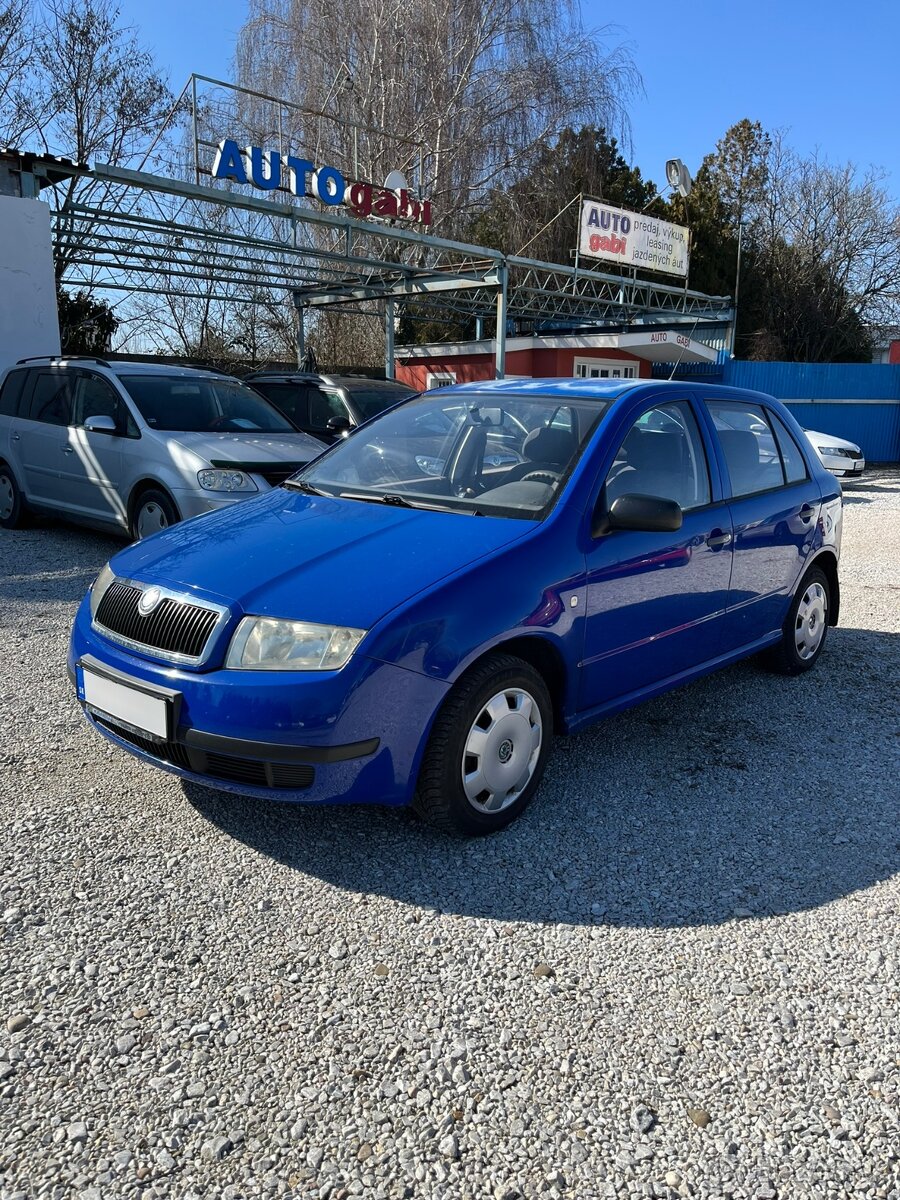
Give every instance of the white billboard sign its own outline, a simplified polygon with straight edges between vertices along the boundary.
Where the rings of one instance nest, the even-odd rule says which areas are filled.
[[[639,269],[657,271],[687,277],[689,253],[689,229],[646,214],[635,213],[592,200],[584,200],[582,205],[579,246],[580,254]]]

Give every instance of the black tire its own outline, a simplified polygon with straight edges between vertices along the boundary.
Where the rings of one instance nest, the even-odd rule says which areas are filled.
[[[8,529],[22,528],[29,523],[30,515],[27,503],[11,469],[5,462],[0,461],[0,527]]]
[[[442,831],[465,836],[480,836],[500,831],[522,813],[538,789],[546,764],[553,736],[553,705],[544,679],[530,664],[511,654],[495,653],[476,666],[453,687],[434,723],[420,771],[413,806],[422,818]],[[506,806],[492,812],[480,807],[467,795],[463,783],[463,764],[478,765],[477,757],[465,752],[477,719],[486,713],[485,706],[506,691],[510,710],[498,720],[510,719],[502,729],[493,721],[480,729],[487,734],[492,750],[490,769],[495,778],[515,769],[516,757],[524,774],[505,792],[508,798],[531,770],[524,786]],[[527,717],[514,706],[513,690],[526,695],[535,707]],[[529,752],[528,733],[520,723],[527,718],[532,738]],[[539,746],[534,746],[536,718],[539,716]],[[482,795],[502,796],[502,784],[494,794],[485,789]],[[510,737],[506,732],[507,725],[512,727]],[[491,737],[491,728],[498,731]]]
[[[768,669],[784,675],[793,676],[806,672],[815,666],[825,645],[832,601],[830,584],[827,575],[819,568],[813,567],[803,577],[795,593],[784,627],[781,641],[764,654],[763,660]],[[816,620],[812,631],[813,637],[817,639],[813,647],[809,640],[809,621],[804,622],[801,610],[806,611],[811,599],[820,595],[824,597],[823,605],[816,605]],[[799,644],[805,634],[807,650],[803,652]]]
[[[131,522],[131,535],[134,541],[141,540],[141,536],[149,536],[149,532],[141,533],[142,516],[146,517],[152,515],[158,519],[159,529],[166,528],[178,523],[180,518],[174,503],[166,493],[159,489],[148,489],[140,493],[134,505]]]

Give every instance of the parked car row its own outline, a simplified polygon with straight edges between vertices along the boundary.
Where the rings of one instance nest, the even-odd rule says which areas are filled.
[[[77,356],[59,359],[39,358],[20,361],[0,381],[0,526],[15,527],[31,511],[55,514],[140,539],[191,516],[226,507],[279,484],[333,443],[415,392],[397,381],[285,371],[256,371],[242,382],[214,371]],[[390,470],[398,480],[418,471],[435,477],[443,473],[456,414],[431,412],[420,415],[414,435],[398,442],[368,441],[368,462],[360,465],[361,479]],[[836,476],[859,477],[866,464],[858,446],[827,434],[805,431],[822,464]],[[522,464],[516,429],[498,427],[487,429],[485,465],[490,469]],[[766,451],[772,462],[776,452],[770,437]]]
[[[13,528],[31,511],[56,514],[97,527],[122,532],[137,540],[189,517],[222,508],[279,484],[324,450],[325,446],[374,413],[411,394],[410,389],[390,381],[260,374],[250,386],[217,371],[81,357],[24,359],[7,372],[0,385],[0,525]]]

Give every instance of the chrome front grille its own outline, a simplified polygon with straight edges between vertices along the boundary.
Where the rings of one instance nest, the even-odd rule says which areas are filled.
[[[107,589],[98,606],[95,623],[101,631],[119,641],[155,652],[174,661],[199,662],[203,658],[213,632],[220,621],[227,618],[227,610],[196,603],[162,589],[137,585],[129,581],[116,580]],[[141,599],[154,591],[159,593],[155,603],[147,612],[141,612]]]

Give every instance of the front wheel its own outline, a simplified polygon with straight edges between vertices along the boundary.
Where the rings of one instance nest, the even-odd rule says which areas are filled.
[[[419,776],[414,806],[424,819],[445,831],[470,836],[490,834],[504,828],[526,808],[540,784],[552,740],[554,711],[544,679],[530,664],[512,655],[496,654],[485,660],[456,684],[435,721]]]
[[[824,572],[813,567],[803,578],[796,592],[783,628],[782,640],[767,653],[765,660],[770,669],[785,675],[796,675],[809,670],[816,664],[824,646],[827,632],[831,598],[829,581]]]
[[[135,506],[131,529],[133,540],[138,541],[175,524],[180,520],[172,500],[161,490],[151,489],[142,493]]]

